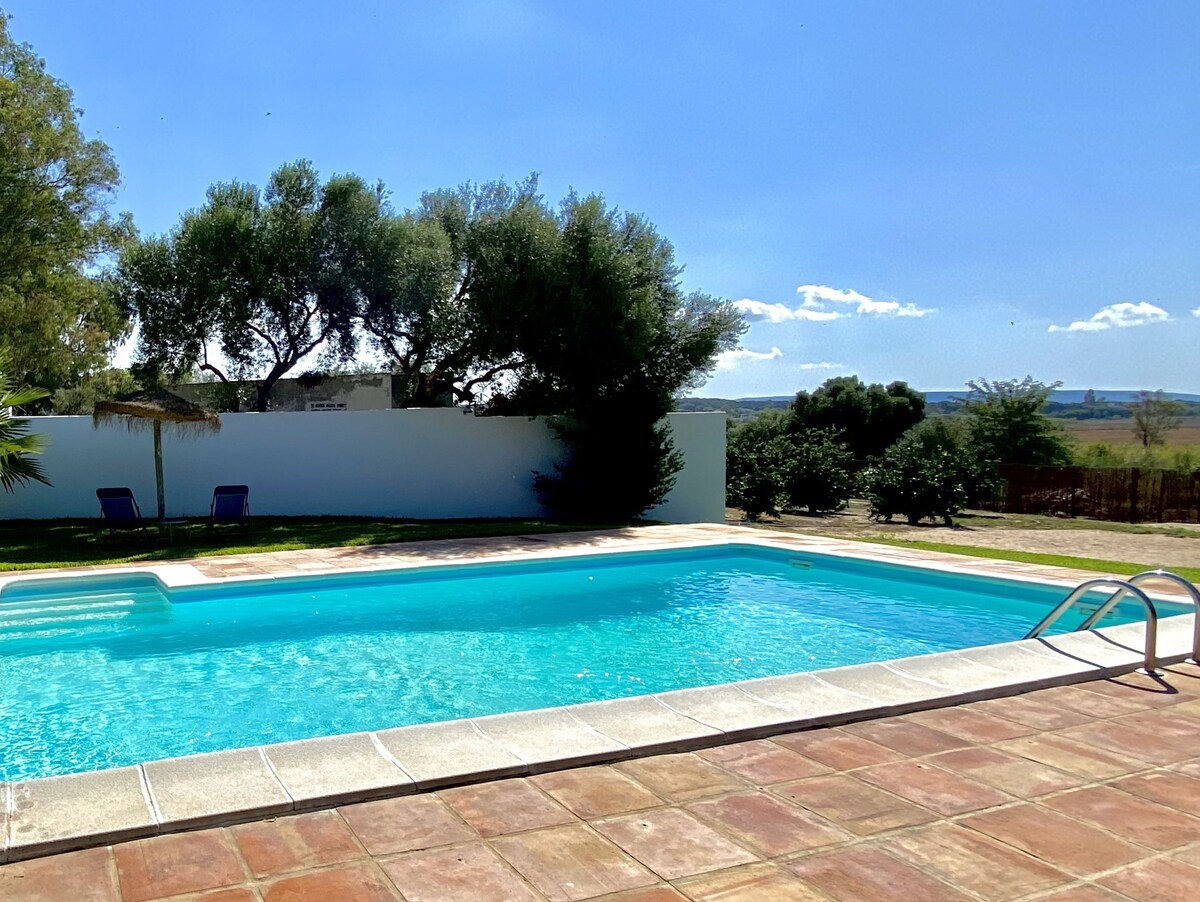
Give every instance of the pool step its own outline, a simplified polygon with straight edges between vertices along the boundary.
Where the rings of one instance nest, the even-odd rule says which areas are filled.
[[[164,615],[169,611],[170,603],[158,590],[140,589],[90,593],[85,595],[61,593],[49,597],[16,600],[0,603],[0,643],[19,638],[49,638],[53,636],[68,636],[111,631],[113,626],[132,617],[140,619],[147,615]]]

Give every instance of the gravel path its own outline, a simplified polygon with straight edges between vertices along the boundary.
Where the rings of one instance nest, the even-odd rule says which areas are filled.
[[[1081,528],[1081,521],[1072,521],[1070,526],[1047,516],[1045,528],[1023,528],[1029,517],[1022,518],[1022,527],[1006,527],[1003,515],[993,515],[996,525],[961,524],[954,527],[926,526],[915,527],[900,523],[878,524],[868,520],[865,503],[853,501],[849,510],[827,517],[788,516],[763,524],[788,531],[842,538],[873,538],[877,537],[1065,555],[1143,564],[1149,567],[1200,567],[1200,526],[1194,538],[1147,533],[1135,533],[1103,528]],[[740,513],[730,510],[730,519],[737,523]]]

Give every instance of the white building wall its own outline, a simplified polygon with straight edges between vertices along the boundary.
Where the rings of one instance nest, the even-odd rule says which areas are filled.
[[[543,512],[532,487],[532,471],[550,472],[562,449],[543,421],[517,417],[475,417],[452,408],[222,415],[220,433],[183,437],[164,434],[164,480],[168,516],[207,516],[214,485],[246,483],[251,487],[251,512],[257,515],[330,515],[429,518],[540,516]],[[42,463],[54,486],[31,485],[0,496],[0,518],[97,517],[96,487],[129,486],[147,517],[155,514],[155,489],[151,432],[130,432],[117,422],[94,428],[90,417],[40,417],[31,419],[31,428],[51,441]],[[646,516],[672,522],[720,522],[724,515],[725,415],[718,413],[673,413],[668,418],[677,448],[683,452],[686,465],[666,503]]]

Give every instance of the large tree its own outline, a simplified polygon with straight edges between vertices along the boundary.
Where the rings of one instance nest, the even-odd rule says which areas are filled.
[[[83,376],[106,365],[111,346],[128,331],[127,319],[105,284],[95,274],[99,263],[133,233],[128,215],[113,217],[108,209],[120,179],[108,147],[97,139],[84,139],[71,90],[51,75],[29,45],[15,42],[9,34],[7,17],[0,13],[0,347],[9,353],[12,377],[52,389],[77,383]]]
[[[1052,393],[1062,383],[1044,384],[1027,376],[1021,380],[991,380],[981,379],[966,383],[970,391],[965,404],[971,443],[979,460],[1002,464],[1033,465],[1066,465],[1072,459],[1062,430],[1043,413]]]
[[[267,411],[272,386],[312,352],[320,352],[335,360],[351,357],[355,346],[355,320],[368,274],[378,267],[372,256],[385,215],[382,188],[371,188],[355,176],[339,176],[322,185],[310,164],[303,161],[278,168],[263,192],[252,185],[234,182],[212,186],[203,207],[186,214],[171,234],[139,242],[122,253],[117,280],[120,296],[135,314],[140,327],[138,371],[146,379],[176,378],[195,369],[213,374],[218,380],[257,379],[256,410]]]
[[[738,312],[727,302],[698,292],[685,295],[671,244],[643,217],[610,208],[601,197],[571,195],[565,199],[558,214],[559,237],[542,296],[528,303],[521,294],[510,295],[511,306],[496,304],[496,322],[507,322],[523,367],[508,400],[520,412],[557,414],[556,430],[568,449],[568,459],[556,476],[545,475],[538,481],[545,500],[561,515],[620,519],[636,516],[663,499],[681,462],[661,421],[679,393],[698,384],[712,369],[717,354],[735,346],[746,325]]]
[[[644,218],[612,209],[598,196],[569,195],[555,211],[539,196],[535,178],[510,186],[497,183],[426,194],[418,209],[385,226],[383,237],[392,251],[375,256],[382,266],[364,289],[363,329],[407,382],[407,404],[474,403],[493,413],[549,415],[569,454],[558,474],[542,474],[537,483],[550,507],[566,516],[617,520],[634,516],[663,499],[681,462],[659,421],[673,408],[675,396],[701,379],[712,367],[716,354],[733,346],[745,325],[730,304],[700,293],[684,294],[672,247]]]
[[[1156,445],[1165,445],[1168,433],[1179,426],[1181,416],[1185,409],[1181,403],[1167,397],[1162,390],[1152,392],[1141,391],[1130,405],[1133,417],[1133,433],[1144,449],[1148,449]]]
[[[500,182],[427,193],[416,210],[380,222],[376,235],[377,249],[363,287],[362,327],[373,345],[404,380],[404,404],[422,406],[486,401],[513,384],[514,374],[523,368],[514,333],[518,325],[509,316],[525,317],[543,300],[558,242],[557,223],[538,194],[535,177],[511,187]]]
[[[925,396],[899,380],[885,386],[878,383],[866,385],[856,375],[830,378],[813,392],[799,391],[792,405],[793,429],[800,432],[814,430],[831,432],[856,458],[863,459],[879,455],[898,440],[904,433],[924,418]]]

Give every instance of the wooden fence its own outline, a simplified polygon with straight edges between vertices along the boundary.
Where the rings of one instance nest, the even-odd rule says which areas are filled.
[[[1082,517],[1125,522],[1200,522],[1200,471],[1189,472],[1136,468],[1102,468],[1002,466],[1000,472],[1002,483],[993,501],[982,506],[986,509],[1010,513],[1051,514],[1066,517]]]

